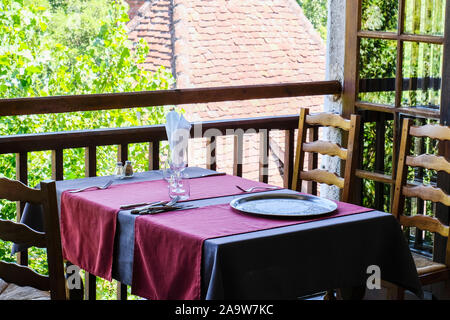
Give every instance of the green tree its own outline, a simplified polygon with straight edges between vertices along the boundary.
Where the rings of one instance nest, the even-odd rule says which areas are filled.
[[[149,47],[143,40],[134,46],[128,39],[126,24],[129,19],[127,13],[128,7],[124,1],[104,0],[85,1],[81,0],[64,1],[60,0],[0,0],[0,98],[7,98],[138,91],[169,89],[173,83],[173,76],[162,67],[155,73],[148,72],[140,66],[149,52]],[[163,122],[164,107],[150,108],[140,108],[116,110],[5,117],[0,118],[0,134],[7,135],[87,129],[155,124]],[[51,178],[50,159],[50,152],[29,153],[29,184],[34,187],[41,179]],[[65,180],[84,176],[84,153],[82,149],[67,149],[64,154],[65,159],[64,168]],[[98,174],[102,175],[112,173],[116,155],[114,147],[98,148]],[[0,159],[0,173],[9,178],[15,178],[15,155],[2,155]],[[145,168],[145,146],[139,144],[130,146],[130,158],[136,162],[138,168]],[[15,219],[15,204],[2,201],[0,218]],[[13,260],[9,255],[10,246],[0,242],[0,256]],[[46,265],[43,260],[32,267],[45,271]],[[42,256],[42,251],[36,250],[31,255]]]
[[[322,39],[326,40],[327,30],[327,10],[328,0],[297,0],[303,11],[305,15],[319,33],[321,35]]]

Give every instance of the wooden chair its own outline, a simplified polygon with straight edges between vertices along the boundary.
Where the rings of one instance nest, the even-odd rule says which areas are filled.
[[[436,139],[444,143],[450,140],[450,127],[438,125],[411,126],[411,119],[404,119],[403,123],[399,155],[392,210],[392,214],[397,217],[401,225],[405,227],[415,227],[421,230],[437,233],[447,239],[446,250],[445,263],[437,263],[426,257],[415,253],[412,253],[422,285],[425,285],[446,280],[449,276],[450,264],[450,241],[448,241],[449,231],[449,226],[444,225],[435,217],[419,214],[411,216],[405,215],[404,205],[405,201],[405,197],[417,197],[423,200],[438,202],[450,207],[450,196],[445,193],[442,189],[428,185],[418,184],[409,184],[407,180],[408,167],[421,167],[427,169],[445,172],[450,175],[450,163],[442,156],[423,154],[414,156],[409,154],[411,147],[411,137],[427,137],[432,139]],[[402,288],[398,292],[398,298],[402,299],[404,293]]]
[[[41,204],[44,212],[44,232],[38,232],[21,223],[0,219],[0,240],[9,241],[47,249],[47,256],[49,276],[39,274],[28,267],[17,264],[0,261],[0,300],[12,300],[55,299],[62,300],[66,299],[66,292],[59,224],[55,185],[55,181],[45,181],[40,183],[41,189],[32,189],[18,181],[4,178],[0,178],[0,198],[12,201],[20,201]]]
[[[308,189],[308,193],[315,193],[317,183],[323,183],[336,186],[342,190],[340,200],[346,202],[351,202],[351,188],[354,180],[358,154],[358,146],[356,140],[359,133],[360,119],[360,115],[351,115],[350,121],[336,114],[328,113],[320,113],[309,115],[309,110],[301,107],[300,112],[296,151],[294,167],[294,173],[292,181],[292,190],[301,191],[302,180],[312,181],[314,187]],[[317,169],[317,154],[336,156],[345,161],[345,165],[344,178],[325,170]],[[326,141],[318,140],[318,127],[333,127],[342,129],[348,133],[347,148],[342,148],[339,144]],[[314,155],[308,161],[308,171],[303,170],[303,165],[306,151]],[[307,129],[310,133],[310,142],[306,142]]]
[[[292,182],[292,190],[301,191],[302,181],[310,181],[307,192],[311,194],[317,194],[317,183],[323,183],[336,186],[342,191],[340,197],[341,201],[348,202],[352,202],[352,194],[350,188],[353,184],[355,177],[355,171],[357,163],[358,151],[358,145],[356,141],[360,126],[360,115],[351,115],[350,120],[344,118],[336,114],[330,113],[320,113],[309,115],[309,110],[301,107],[300,111],[296,152],[295,156],[294,171]],[[344,177],[343,178],[331,172],[317,168],[317,154],[336,156],[345,161]],[[348,133],[347,144],[347,148],[342,148],[339,144],[327,141],[318,140],[318,127],[330,127],[339,128]],[[328,290],[324,298],[326,300],[335,300],[335,290]],[[311,156],[309,158],[307,171],[303,170],[303,165],[305,158],[305,152],[309,152]],[[306,142],[306,137],[309,129],[310,142]]]

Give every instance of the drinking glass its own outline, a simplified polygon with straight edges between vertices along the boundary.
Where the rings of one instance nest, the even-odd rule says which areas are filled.
[[[179,200],[184,200],[189,199],[190,195],[190,190],[189,177],[186,173],[181,173],[174,181],[173,183],[169,183],[169,195],[172,199],[173,198],[177,196],[179,197]]]
[[[168,157],[163,163],[162,170],[163,178],[167,181],[168,185],[168,187],[175,182],[175,174],[170,165],[170,160]]]

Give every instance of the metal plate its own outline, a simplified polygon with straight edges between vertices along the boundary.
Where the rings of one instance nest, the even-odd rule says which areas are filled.
[[[309,195],[278,193],[265,193],[267,194],[252,195],[235,199],[230,202],[231,207],[239,211],[246,213],[268,216],[283,217],[313,217],[330,213],[337,209],[337,204],[333,201],[315,196]]]

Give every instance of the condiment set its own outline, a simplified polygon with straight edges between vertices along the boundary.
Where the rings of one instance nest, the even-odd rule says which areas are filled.
[[[122,163],[123,162],[117,162],[114,174],[116,177],[116,178],[120,179],[129,178],[133,176],[134,174],[133,170],[132,163],[131,161],[127,160],[123,166]]]

